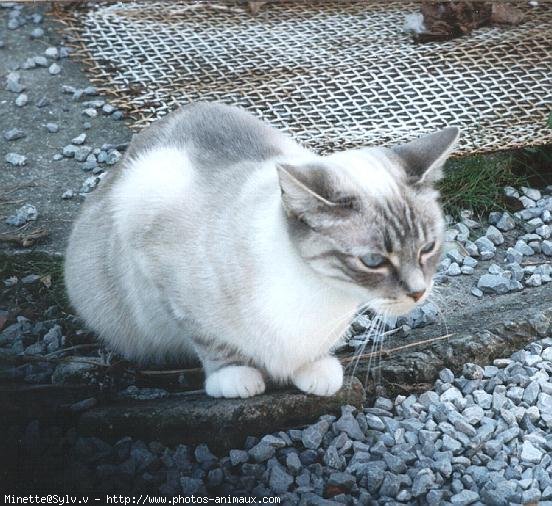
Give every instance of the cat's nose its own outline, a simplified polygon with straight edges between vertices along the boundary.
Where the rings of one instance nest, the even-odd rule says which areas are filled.
[[[425,290],[415,291],[407,293],[408,297],[412,298],[415,302],[417,302],[422,298],[425,293],[426,290],[424,289]]]

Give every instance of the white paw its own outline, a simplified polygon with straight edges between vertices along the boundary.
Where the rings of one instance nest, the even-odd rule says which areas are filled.
[[[301,390],[307,393],[322,396],[327,396],[335,394],[341,387],[343,383],[343,370],[341,365],[337,358],[328,356],[316,361],[305,365],[296,371],[293,377],[293,383]]]
[[[257,369],[246,366],[228,366],[220,369],[207,376],[205,384],[206,393],[210,396],[232,398],[239,397],[244,398],[263,393],[265,390],[265,384],[262,375]]]

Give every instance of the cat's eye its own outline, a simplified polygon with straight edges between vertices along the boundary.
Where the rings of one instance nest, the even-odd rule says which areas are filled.
[[[434,250],[436,243],[433,241],[427,243],[420,248],[420,255],[428,254],[432,252]]]
[[[371,269],[374,269],[386,266],[389,262],[385,256],[373,253],[370,253],[359,257],[363,265]]]
[[[336,205],[343,208],[348,208],[353,209],[357,207],[358,203],[356,198],[352,196],[344,196],[333,200],[332,202]]]

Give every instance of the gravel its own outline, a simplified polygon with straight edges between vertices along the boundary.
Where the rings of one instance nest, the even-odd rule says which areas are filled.
[[[71,143],[74,145],[80,145],[84,144],[85,141],[87,136],[86,137],[86,133],[82,133],[76,137],[72,139]]]
[[[513,230],[515,228],[516,224],[514,220],[509,213],[505,212],[504,212],[499,220],[496,224],[496,228],[500,230],[501,231],[505,232]]]
[[[36,208],[30,204],[25,204],[18,209],[14,214],[6,218],[5,222],[9,225],[16,226],[16,227],[21,226],[30,221],[35,221],[38,216],[38,212]]]
[[[6,90],[15,93],[20,93],[26,89],[25,85],[20,82],[20,74],[16,72],[9,72],[6,78],[6,87],[5,85]]]
[[[552,395],[552,365],[552,337],[532,343],[507,359],[496,359],[493,365],[484,367],[465,363],[461,376],[448,369],[442,370],[432,390],[391,399],[379,395],[372,406],[360,411],[346,405],[338,418],[327,415],[310,425],[260,437],[248,437],[243,447],[215,456],[207,445],[166,447],[160,444],[124,438],[111,445],[95,437],[64,436],[73,468],[78,469],[79,479],[92,481],[97,492],[106,488],[105,473],[117,476],[116,483],[129,492],[147,491],[167,495],[203,492],[217,495],[280,496],[283,504],[326,504],[326,500],[346,504],[518,504],[552,499]],[[130,387],[123,391],[147,400],[157,389]],[[97,404],[96,398],[86,398],[70,406],[73,412],[89,409]],[[41,428],[35,421],[27,427],[23,441],[39,439]],[[45,334],[60,339],[61,333],[54,324]],[[24,319],[14,325],[19,329],[33,328],[28,320]],[[0,335],[9,334],[12,340],[18,331],[8,327]],[[54,375],[56,383],[61,373],[59,365]]]
[[[19,167],[22,166],[26,165],[27,161],[27,157],[23,155],[16,153],[10,152],[5,156],[5,160],[8,164]]]
[[[91,118],[95,118],[97,115],[98,114],[96,109],[92,108],[88,108],[84,110],[83,109],[83,114]]]
[[[35,28],[31,31],[30,36],[33,40],[34,39],[42,37],[44,34],[44,30],[41,28]]]
[[[3,136],[6,141],[14,141],[25,137],[26,135],[24,131],[18,128],[11,128],[11,129],[4,131]]]
[[[504,294],[510,292],[510,280],[506,278],[501,275],[489,274],[485,274],[479,278],[477,286],[483,293],[487,293]]]
[[[48,70],[49,74],[53,75],[57,75],[61,73],[62,68],[59,64],[55,63],[52,63],[48,68]]]
[[[46,124],[46,129],[51,133],[57,133],[59,130],[59,125],[56,123],[50,122]]]
[[[15,102],[18,107],[22,107],[26,105],[28,102],[28,95],[24,93],[22,93],[18,95],[15,101]]]
[[[44,54],[49,58],[55,59],[59,59],[59,52],[57,48],[55,47],[49,47],[45,50]]]

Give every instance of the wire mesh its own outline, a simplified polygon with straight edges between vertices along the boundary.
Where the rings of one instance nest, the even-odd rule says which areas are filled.
[[[290,133],[303,144],[321,153],[364,145],[388,145],[452,124],[464,129],[459,152],[471,153],[551,143],[552,129],[547,126],[551,101],[552,37],[552,10],[546,3],[535,9],[524,5],[525,21],[517,27],[482,27],[468,36],[440,43],[415,44],[402,27],[406,15],[418,11],[419,1],[341,1],[269,3],[255,18],[243,8],[232,3],[194,2],[134,2],[96,5],[86,9],[58,10],[57,15],[70,29],[79,54],[89,66],[92,81],[113,97],[114,103],[130,112],[138,129],[182,104],[198,100],[219,101],[242,106]]]

